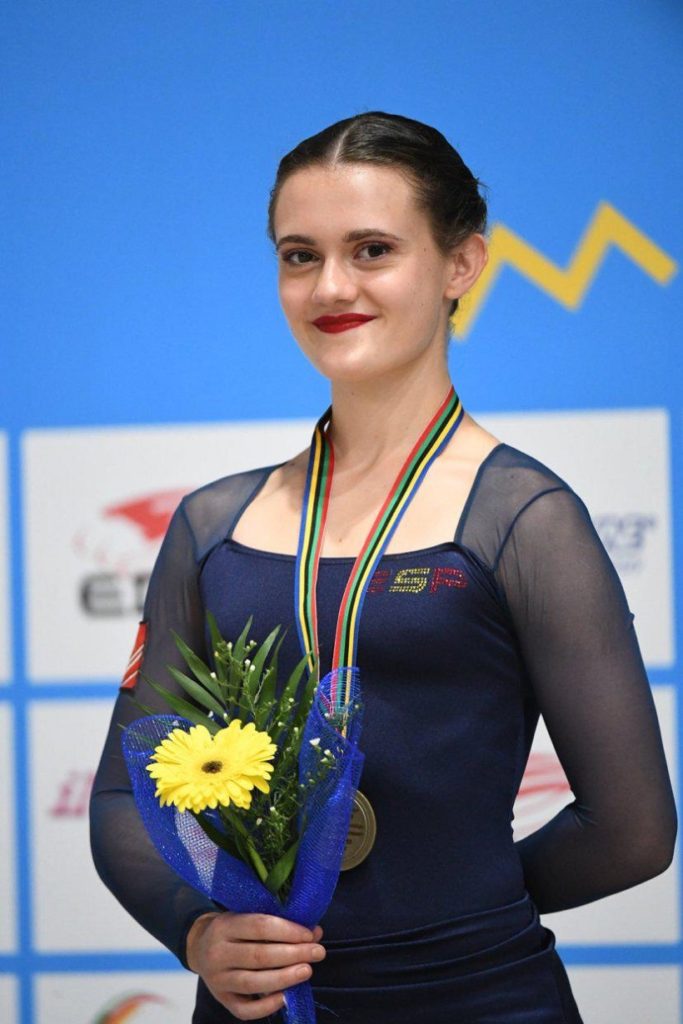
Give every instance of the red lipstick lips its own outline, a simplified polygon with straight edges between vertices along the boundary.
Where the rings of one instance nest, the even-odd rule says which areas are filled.
[[[360,325],[375,318],[375,316],[352,313],[348,313],[334,316],[330,315],[322,316],[313,321],[314,325],[326,333],[337,333]]]

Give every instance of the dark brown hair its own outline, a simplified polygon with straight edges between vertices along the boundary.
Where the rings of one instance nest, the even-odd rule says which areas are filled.
[[[314,165],[363,162],[395,167],[405,173],[414,188],[418,205],[428,215],[435,243],[443,254],[473,233],[483,233],[486,228],[487,206],[479,190],[482,184],[472,173],[458,153],[438,130],[421,122],[399,115],[372,110],[339,121],[301,142],[280,161],[269,201],[267,233],[272,242],[276,241],[274,231],[274,211],[281,187],[289,176],[299,170]],[[457,298],[452,304],[449,316],[454,313],[458,305]]]

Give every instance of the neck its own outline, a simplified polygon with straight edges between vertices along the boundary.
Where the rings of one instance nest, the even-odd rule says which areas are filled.
[[[445,399],[452,383],[446,365],[437,373],[433,372],[416,380],[415,375],[408,377],[354,382],[332,381],[332,422],[328,431],[335,452],[335,469],[356,473],[365,473],[387,462],[395,463],[397,457],[407,455],[419,436]]]

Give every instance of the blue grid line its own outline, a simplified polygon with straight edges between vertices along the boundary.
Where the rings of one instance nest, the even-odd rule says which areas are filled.
[[[73,683],[49,683],[33,684],[26,682],[23,688],[25,698],[31,701],[99,700],[114,702],[119,690],[120,682],[103,684],[77,681]],[[652,689],[676,687],[676,677],[674,671],[655,673],[648,668],[647,673]],[[0,701],[14,702],[16,698],[16,689],[10,685],[0,687]]]
[[[598,945],[561,945],[557,943],[557,949],[563,962],[567,965],[606,966],[636,965],[643,966],[666,965],[679,966],[683,949],[681,943],[654,945],[616,945],[612,946]]]
[[[20,1024],[33,1024],[33,978],[27,962],[32,950],[32,855],[30,809],[28,718],[29,701],[26,690],[25,605],[23,552],[23,499],[21,454],[19,433],[12,431],[9,435],[8,453],[9,513],[9,535],[12,606],[12,641],[14,717],[13,733],[15,828],[16,920],[18,927],[18,948],[21,958],[18,973]]]
[[[674,651],[674,660],[672,666],[668,668],[653,668],[647,667],[648,680],[653,688],[660,686],[677,686],[678,681],[676,656]],[[676,581],[674,578],[674,608],[675,604]],[[674,643],[677,648],[676,631],[674,627]],[[635,628],[638,629],[638,624]]]
[[[162,952],[134,953],[124,951],[120,952],[80,953],[35,953],[22,961],[20,955],[0,954],[0,974],[26,970],[30,973],[80,973],[95,972],[110,973],[114,972],[179,971],[186,970],[172,954]],[[626,966],[630,965],[665,966],[679,966],[683,950],[680,943],[670,945],[608,946],[556,945],[563,963],[569,966]]]
[[[126,949],[91,952],[82,951],[46,952],[34,951],[27,957],[17,954],[0,954],[0,972],[16,971],[22,960],[35,972],[42,971],[73,973],[81,971],[164,970],[185,970],[175,956],[166,950],[137,952]],[[679,964],[683,953],[683,943],[617,944],[562,944],[558,942],[556,947],[565,963],[601,965],[632,964]]]
[[[104,685],[82,682],[51,684],[32,684],[27,682],[24,688],[27,698],[33,701],[100,699],[113,702],[118,692],[119,684],[108,683]],[[0,692],[0,699],[4,696]]]
[[[23,970],[30,974],[41,973],[69,973],[94,972],[163,971],[175,970],[189,973],[171,953],[165,952],[132,953],[126,952],[71,953],[33,953],[23,961],[19,955],[0,955],[0,972],[15,972]]]

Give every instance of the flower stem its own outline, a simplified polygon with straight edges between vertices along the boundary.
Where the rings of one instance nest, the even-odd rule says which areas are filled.
[[[223,808],[222,814],[228,823],[232,825],[234,828],[244,840],[250,858],[253,866],[261,882],[265,883],[268,876],[268,872],[260,856],[254,846],[251,836],[237,816],[232,813],[229,809]]]

